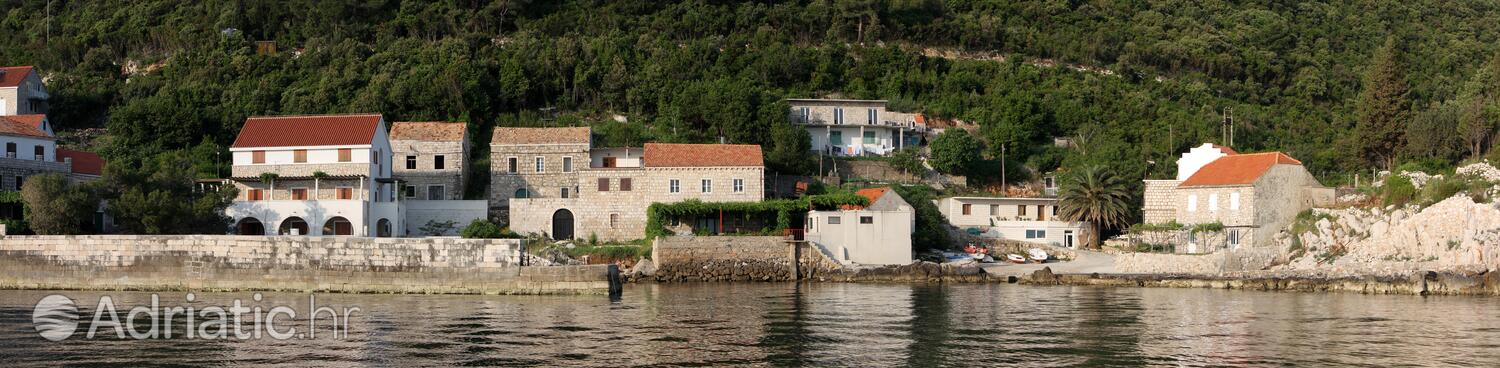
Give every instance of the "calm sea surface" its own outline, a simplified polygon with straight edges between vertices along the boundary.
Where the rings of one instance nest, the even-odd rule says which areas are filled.
[[[181,316],[174,320],[173,339],[121,340],[106,326],[93,339],[85,338],[101,295],[110,296],[122,320],[132,306],[150,305],[151,293],[0,291],[0,366],[106,365],[271,365],[334,366],[529,365],[618,367],[639,366],[1141,366],[1455,366],[1500,367],[1500,299],[1251,292],[1198,289],[1156,289],[998,285],[724,284],[629,285],[618,302],[605,297],[366,295],[317,294],[317,306],[360,308],[350,316],[347,337],[332,338],[329,319],[320,320],[317,338],[222,340],[184,339]],[[298,317],[294,322],[278,321],[269,327],[306,334],[308,294],[270,293],[257,303],[250,293],[200,293],[188,304],[183,293],[162,293],[160,306],[228,306],[238,297],[247,306],[293,305]],[[70,338],[56,343],[40,337],[33,322],[33,306],[49,294],[61,294],[77,302],[82,322]],[[139,316],[137,331],[144,333],[152,319]],[[247,321],[245,331],[260,326]]]

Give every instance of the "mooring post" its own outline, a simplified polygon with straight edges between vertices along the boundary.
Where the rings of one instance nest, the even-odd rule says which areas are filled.
[[[618,298],[622,293],[623,282],[618,264],[611,264],[607,266],[607,278],[609,285],[609,294],[611,298]]]

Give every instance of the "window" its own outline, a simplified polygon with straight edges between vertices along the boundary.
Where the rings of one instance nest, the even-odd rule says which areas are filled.
[[[416,187],[412,185],[406,185],[403,189],[403,196],[406,198],[414,198],[416,193]]]
[[[1042,239],[1046,238],[1046,230],[1035,230],[1027,229],[1025,235],[1025,239]]]
[[[998,216],[999,206],[998,204],[993,204],[989,206],[989,215],[992,216]]]
[[[1057,216],[1057,211],[1058,206],[1052,206],[1051,209],[1051,215],[1055,217]]]
[[[620,178],[619,189],[621,191],[632,191],[632,178]]]
[[[1027,206],[1025,205],[1017,205],[1018,216],[1026,216],[1027,214]]]
[[[562,164],[563,162],[563,167],[562,172],[569,173],[573,172],[573,157],[563,157]]]
[[[1187,212],[1196,212],[1197,208],[1197,195],[1189,195],[1187,198]]]
[[[265,151],[252,151],[252,163],[257,164],[261,164],[265,163]]]
[[[252,201],[259,201],[265,199],[263,198],[264,192],[260,189],[251,189],[247,191],[247,200]]]
[[[712,193],[712,181],[709,179],[701,179],[701,193]]]
[[[871,108],[867,110],[868,123],[872,125],[877,124],[878,120],[877,119],[877,109]]]
[[[972,213],[972,205],[970,204],[962,204],[962,214],[965,215],[971,215]]]
[[[353,199],[353,188],[345,187],[336,188],[336,199],[343,200],[348,200]]]
[[[1036,206],[1037,216],[1037,220],[1041,221],[1045,221],[1046,219],[1045,206],[1043,205],[1038,205]]]
[[[598,187],[597,191],[602,192],[608,192],[610,187],[608,178],[598,178],[597,183]]]
[[[679,180],[675,179],[671,179],[669,182],[669,193],[679,193],[680,189]]]
[[[1240,237],[1238,231],[1231,229],[1226,230],[1228,244],[1236,247],[1240,245]]]
[[[412,170],[416,169],[416,165],[417,161],[416,156],[412,155],[407,155],[405,158],[405,168],[408,170]]]
[[[338,149],[338,162],[352,162],[352,149]]]
[[[1240,193],[1234,192],[1229,194],[1229,210],[1238,210],[1240,207]]]
[[[744,192],[744,179],[733,179],[732,184],[732,190],[736,193],[740,193]]]
[[[307,163],[307,150],[293,150],[294,162],[297,163]]]
[[[1208,210],[1211,212],[1216,212],[1218,208],[1218,193],[1211,193],[1208,197]]]
[[[860,224],[873,224],[874,220],[873,216],[860,216],[859,221]]]
[[[834,111],[834,124],[843,124],[843,110],[840,108],[836,108]]]
[[[428,185],[427,200],[443,200],[445,197],[445,187],[441,185]]]
[[[380,153],[378,150],[375,150],[371,152],[370,162],[375,164],[376,172],[383,173],[383,163],[380,157]]]
[[[807,107],[801,107],[800,110],[800,114],[801,120],[805,123],[809,121],[810,111],[811,110]]]
[[[307,188],[292,188],[290,191],[292,200],[307,200]]]
[[[842,139],[842,132],[837,131],[833,131],[829,133],[829,145],[841,145],[843,140]]]
[[[535,163],[534,168],[536,173],[540,173],[544,172],[544,158],[542,157],[535,157]]]
[[[864,132],[863,139],[863,144],[876,144],[877,142],[876,136],[875,132],[871,131],[866,131],[868,132]]]
[[[841,223],[841,217],[839,216],[829,216],[828,219],[827,223],[831,225],[836,225]]]
[[[515,157],[509,157],[507,160],[508,164],[508,168],[507,172],[513,174],[518,173],[518,159]]]
[[[570,198],[570,188],[564,187],[560,189],[560,198]]]
[[[15,143],[6,143],[6,157],[11,158],[17,158],[17,147]]]
[[[605,168],[613,168],[617,167],[617,157],[604,157],[601,159],[602,167]]]
[[[36,145],[34,148],[34,160],[44,160],[44,147],[40,145]]]
[[[433,168],[436,170],[441,170],[445,169],[445,164],[444,155],[434,155]]]
[[[613,229],[617,227],[619,220],[619,214],[617,213],[613,213],[609,214],[609,227]]]
[[[15,190],[20,191],[18,190],[22,190],[25,176],[23,175],[17,175],[15,181]]]

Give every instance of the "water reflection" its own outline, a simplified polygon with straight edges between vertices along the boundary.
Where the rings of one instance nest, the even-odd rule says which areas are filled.
[[[348,339],[333,339],[325,322],[315,339],[203,340],[165,339],[138,341],[109,338],[52,342],[39,338],[31,322],[31,307],[49,291],[0,291],[0,358],[7,366],[96,365],[311,365],[326,366],[533,365],[613,367],[646,366],[1026,366],[1189,366],[1348,365],[1381,366],[1422,365],[1500,366],[1500,298],[1477,298],[1275,293],[1192,289],[1155,289],[987,285],[823,284],[723,284],[630,285],[618,303],[601,296],[565,297],[387,295],[318,295],[319,303],[361,307],[351,324]],[[150,302],[148,293],[63,292],[83,305],[84,316],[92,316],[92,301],[108,293],[125,308]],[[215,305],[250,294],[240,293],[200,293],[199,305]],[[265,304],[306,304],[306,294],[267,294]],[[182,294],[162,294],[163,301],[182,300]]]

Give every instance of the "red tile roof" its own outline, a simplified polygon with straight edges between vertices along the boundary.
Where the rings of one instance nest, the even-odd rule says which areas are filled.
[[[40,121],[46,117],[43,115],[18,115],[16,116],[0,116],[0,134],[16,136],[21,136],[45,139],[56,139],[40,129]]]
[[[1301,162],[1281,152],[1264,152],[1249,154],[1235,154],[1218,158],[1203,167],[1179,185],[1179,187],[1206,186],[1227,186],[1252,184],[1274,166],[1279,164],[1294,165],[1301,165]]]
[[[66,159],[71,158],[72,173],[96,175],[102,175],[104,161],[95,153],[58,148],[56,152],[57,159],[60,163]]]
[[[465,136],[466,124],[461,122],[396,122],[391,124],[390,135],[390,140],[406,140],[448,142],[462,142]]]
[[[891,190],[889,187],[882,187],[878,188],[867,188],[858,190],[855,194],[867,198],[869,205],[873,205],[886,193]],[[840,209],[849,210],[857,210],[865,208],[867,206],[851,205],[842,205]]]
[[[756,145],[722,144],[688,144],[648,143],[644,145],[643,162],[645,167],[758,167],[764,165],[760,146]]]
[[[0,88],[9,87],[17,87],[29,74],[33,72],[33,67],[29,66],[17,66],[15,67],[0,67]]]
[[[1232,149],[1228,147],[1210,143],[1210,145],[1214,148],[1220,149],[1223,152],[1228,155],[1237,155],[1238,153]]]
[[[370,145],[383,118],[378,114],[353,114],[345,115],[273,116],[248,118],[232,146],[233,148],[256,147],[321,146],[334,145]]]
[[[494,129],[491,144],[506,145],[537,144],[590,144],[591,131],[590,127],[530,128],[520,128],[500,127]]]

